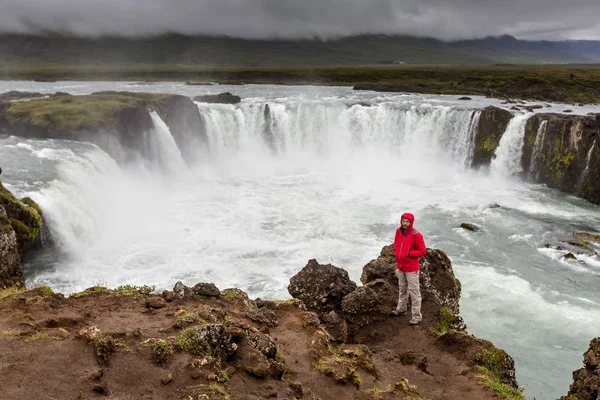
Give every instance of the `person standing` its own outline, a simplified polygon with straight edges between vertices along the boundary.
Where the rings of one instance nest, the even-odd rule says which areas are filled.
[[[420,323],[422,319],[421,310],[421,299],[419,277],[420,269],[419,258],[426,255],[426,246],[422,234],[413,227],[414,221],[414,215],[410,213],[405,213],[401,215],[400,226],[396,231],[393,247],[396,259],[396,274],[398,278],[399,288],[399,296],[397,306],[390,314],[393,316],[401,316],[407,314],[408,297],[410,296],[411,304],[411,318],[409,325],[416,325]]]

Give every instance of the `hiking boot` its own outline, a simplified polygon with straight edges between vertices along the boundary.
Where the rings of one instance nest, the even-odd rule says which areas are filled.
[[[391,317],[392,316],[403,316],[407,314],[407,312],[406,310],[402,311],[398,310],[394,310],[390,312]]]
[[[418,320],[411,319],[409,322],[409,323],[410,326],[414,326],[420,323],[422,321]]]

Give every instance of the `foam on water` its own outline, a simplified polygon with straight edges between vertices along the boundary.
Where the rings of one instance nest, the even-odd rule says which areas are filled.
[[[240,105],[197,104],[206,122],[211,154],[190,170],[184,164],[167,127],[156,114],[152,115],[155,129],[145,137],[148,160],[138,160],[121,166],[95,146],[67,142],[0,138],[3,177],[21,196],[31,195],[44,210],[62,253],[51,258],[27,260],[26,271],[29,285],[46,284],[67,294],[93,285],[152,284],[166,290],[179,280],[189,285],[202,281],[215,282],[219,288],[238,287],[262,298],[287,298],[288,280],[312,258],[347,269],[352,279],[359,282],[362,267],[390,242],[402,211],[413,211],[428,246],[447,251],[463,284],[461,311],[470,331],[499,345],[516,358],[518,381],[528,389],[527,395],[553,399],[567,392],[571,371],[579,367],[582,353],[600,328],[598,278],[595,257],[572,264],[537,248],[567,232],[600,226],[598,208],[538,185],[529,185],[514,179],[525,116],[515,117],[500,144],[491,172],[466,170],[473,152],[472,136],[480,111],[444,97],[356,92],[345,88],[247,87],[231,88],[245,97]],[[193,94],[193,86],[157,84],[139,90]],[[74,91],[95,91],[120,88],[118,83],[73,83]],[[457,228],[463,221],[477,224],[483,229],[475,234]],[[494,100],[481,99],[474,103],[483,106]]]

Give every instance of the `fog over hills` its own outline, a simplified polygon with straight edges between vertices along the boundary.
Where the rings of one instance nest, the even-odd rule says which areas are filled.
[[[478,65],[503,63],[526,64],[551,63],[600,63],[600,41],[536,41],[520,40],[508,35],[450,42],[429,38],[421,38],[409,36],[358,35],[332,39],[248,39],[219,36],[192,36],[173,34],[145,37],[102,36],[98,37],[86,37],[53,33],[39,34],[11,34],[0,35],[0,66],[7,67],[53,65],[59,66],[98,65],[186,65],[206,67],[241,67],[340,66],[413,64],[454,65]]]

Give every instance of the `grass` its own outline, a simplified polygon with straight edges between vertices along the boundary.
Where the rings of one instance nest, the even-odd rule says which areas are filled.
[[[11,103],[4,112],[6,119],[12,123],[20,122],[46,129],[53,132],[78,132],[95,129],[99,127],[108,128],[117,122],[118,115],[126,110],[131,110],[143,107],[150,102],[162,101],[168,95],[154,94],[128,95],[115,93],[113,94],[104,94],[73,96],[63,96],[51,98],[42,98],[24,102]]]
[[[141,286],[127,285],[123,285],[114,289],[110,289],[103,286],[95,286],[87,289],[81,292],[72,293],[69,297],[72,298],[80,298],[103,293],[119,295],[127,296],[142,295],[149,295],[155,291],[155,285],[150,286],[146,285]]]
[[[0,301],[6,298],[14,297],[24,292],[25,290],[26,289],[16,287],[12,286],[14,287],[9,287],[5,289],[0,290]]]
[[[521,390],[516,389],[500,381],[500,380],[495,374],[485,367],[481,366],[475,366],[478,373],[477,377],[481,383],[488,387],[498,394],[502,399],[513,400],[526,400]]]
[[[445,306],[440,308],[439,315],[436,326],[430,328],[430,331],[436,335],[436,336],[440,336],[446,333],[451,331],[454,320],[454,315],[452,311],[449,307]]]
[[[33,334],[25,337],[23,339],[24,342],[29,343],[42,340],[52,340],[59,341],[63,340],[63,338],[56,336],[49,335],[48,333],[41,332],[37,332]]]
[[[0,329],[0,338],[11,337],[18,335],[19,333],[18,331],[7,329]]]
[[[165,363],[168,359],[171,353],[171,349],[168,341],[160,339],[153,343],[152,349],[154,356],[155,360],[160,364]]]
[[[234,67],[212,68],[190,65],[91,66],[63,67],[7,68],[0,72],[0,77],[19,79],[38,79],[42,77],[49,80],[79,79],[86,80],[194,81],[208,81],[226,84],[239,82],[252,83],[337,85],[352,86],[361,83],[384,83],[414,85],[413,91],[444,94],[484,94],[491,93],[495,96],[541,98],[554,97],[557,101],[597,103],[600,92],[600,65],[594,64],[557,65],[517,65],[488,66],[482,65],[441,66],[423,65],[324,67]],[[97,104],[102,106],[97,110],[89,110],[88,120],[93,120],[93,116],[110,107],[109,103]]]

